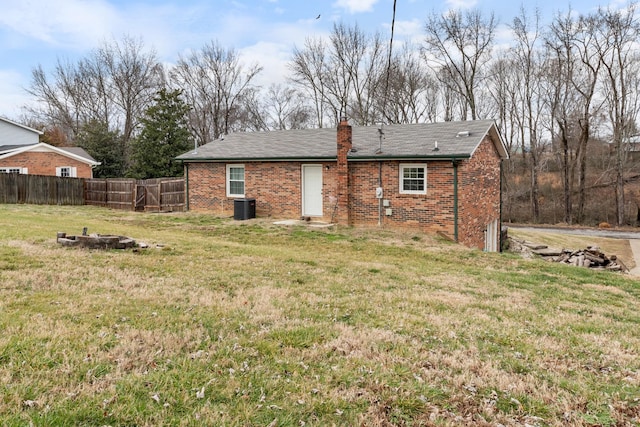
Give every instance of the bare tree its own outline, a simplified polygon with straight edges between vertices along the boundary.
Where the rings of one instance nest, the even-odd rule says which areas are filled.
[[[333,94],[335,98],[340,100],[340,110],[337,118],[346,113],[360,125],[374,124],[379,119],[373,108],[378,99],[384,96],[382,82],[379,77],[386,69],[383,44],[379,34],[368,37],[357,25],[350,27],[343,24],[335,24],[330,37],[331,47],[331,65],[328,70],[329,92]]]
[[[73,86],[68,80],[68,75],[74,71],[73,66],[69,64],[64,64],[59,59],[51,81],[40,64],[32,72],[32,78],[30,87],[28,91],[38,102],[37,108],[31,110],[31,113],[39,117],[43,121],[52,127],[56,127],[62,130],[68,139],[73,137],[78,131],[82,123],[80,117],[79,106],[77,101],[78,97],[74,90],[71,94],[68,91],[69,87]]]
[[[325,82],[326,78],[325,73],[327,60],[327,48],[325,44],[321,39],[306,38],[303,50],[294,46],[293,59],[289,66],[292,73],[291,81],[298,86],[308,95],[312,102],[314,107],[316,125],[321,128],[325,125],[325,109],[327,105],[327,90]]]
[[[414,49],[409,45],[404,44],[403,50],[393,56],[392,65],[389,71],[389,80],[388,95],[384,100],[382,95],[376,99],[376,109],[381,111],[381,115],[386,123],[404,123],[435,122],[438,117],[439,86],[436,80],[422,64]],[[386,80],[386,75],[380,74],[380,79]],[[384,87],[385,83],[380,82],[380,87]]]
[[[471,10],[463,12],[451,10],[442,17],[434,13],[428,18],[424,28],[426,33],[423,54],[428,65],[435,70],[442,82],[448,84],[453,83],[456,90],[465,100],[468,113],[472,120],[480,118],[478,96],[486,71],[486,66],[489,61],[497,24],[493,14],[485,18],[479,10]]]
[[[294,88],[280,84],[271,84],[266,91],[251,90],[246,93],[241,102],[242,114],[242,121],[246,130],[257,131],[299,129],[308,128],[312,125],[313,110],[308,104],[306,98]]]
[[[580,20],[580,32],[574,43],[581,64],[580,73],[576,74],[577,78],[573,82],[575,89],[579,92],[581,99],[581,116],[579,120],[580,134],[578,144],[578,151],[577,155],[579,168],[578,181],[578,206],[576,218],[578,223],[582,223],[585,218],[587,170],[587,151],[588,143],[591,138],[591,131],[594,119],[601,105],[594,105],[601,64],[595,55],[593,30],[588,20]]]
[[[122,136],[127,146],[140,124],[140,119],[152,101],[157,92],[163,85],[163,70],[153,50],[146,51],[142,40],[125,36],[120,42],[116,41],[105,43],[95,52],[96,60],[103,64],[110,81],[110,89],[102,89],[118,109],[118,117],[122,122],[119,127],[122,131]]]
[[[639,59],[636,46],[640,31],[640,27],[636,15],[636,3],[632,3],[623,10],[599,9],[595,16],[593,29],[595,49],[603,71],[603,93],[608,112],[612,133],[612,140],[616,155],[615,163],[616,175],[615,193],[616,197],[616,218],[618,226],[624,224],[624,186],[625,142],[631,135],[635,126],[635,116],[638,107],[628,102],[633,99],[632,92],[632,77],[638,73]]]
[[[518,147],[515,145],[518,141],[518,129],[522,128],[523,122],[523,114],[519,97],[522,79],[521,73],[516,72],[518,65],[516,60],[511,56],[506,55],[492,63],[489,80],[491,87],[490,93],[496,107],[495,118],[503,136],[510,156],[516,153]]]
[[[84,127],[90,123],[101,123],[109,131],[115,131],[122,136],[122,144],[117,148],[126,151],[138,125],[138,120],[162,82],[162,70],[153,51],[147,51],[141,41],[125,37],[120,41],[106,42],[87,57],[75,63],[59,61],[49,77],[41,66],[37,66],[32,72],[32,80],[29,91],[39,102],[33,113],[41,117],[50,126],[62,129],[69,140],[73,140]]]
[[[551,111],[550,130],[553,139],[559,141],[559,147],[556,151],[560,160],[563,186],[563,204],[564,208],[563,221],[568,224],[572,223],[573,190],[575,163],[575,151],[571,140],[575,139],[575,128],[572,121],[575,116],[574,111],[578,101],[576,92],[573,85],[577,59],[574,52],[572,43],[577,33],[576,23],[570,12],[565,15],[557,15],[552,23],[546,41],[548,60],[548,70],[545,81],[548,82],[548,97]]]
[[[241,100],[253,87],[252,83],[254,79],[262,69],[257,63],[246,67],[241,63],[239,54],[233,49],[226,49],[216,42],[207,43],[200,51],[195,51],[185,57],[180,57],[175,67],[170,74],[173,84],[182,90],[187,103],[193,107],[193,112],[190,118],[191,126],[200,146],[234,130],[234,125],[238,122]]]
[[[269,86],[265,97],[266,115],[269,119],[269,128],[278,130],[295,129],[300,129],[309,127],[312,113],[310,108],[307,104],[303,95],[292,87],[288,87],[278,84],[273,84]]]
[[[292,73],[291,80],[310,96],[313,101],[318,126],[323,127],[328,119],[337,124],[340,117],[346,114],[361,126],[380,120],[374,108],[383,95],[381,74],[386,70],[383,45],[379,35],[367,36],[357,25],[350,27],[343,24],[335,24],[327,44],[320,38],[306,40],[304,48],[294,50],[294,56],[290,66]]]
[[[521,80],[520,97],[524,119],[522,124],[520,137],[523,145],[523,154],[525,150],[525,141],[529,143],[530,163],[530,176],[531,186],[530,199],[532,218],[534,222],[538,222],[540,216],[539,195],[539,176],[541,164],[540,159],[542,152],[540,129],[541,116],[544,108],[540,93],[539,77],[542,69],[542,64],[537,52],[537,46],[540,39],[539,14],[537,10],[532,21],[522,8],[520,15],[513,20],[512,29],[516,40],[514,50],[514,71],[519,73]]]

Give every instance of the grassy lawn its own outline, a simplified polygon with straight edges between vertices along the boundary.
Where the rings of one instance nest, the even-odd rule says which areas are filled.
[[[626,276],[465,249],[421,234],[344,228],[323,230],[279,227],[263,220],[238,222],[201,214],[138,214],[87,207],[0,205],[0,426],[104,425],[339,426],[443,425],[620,426],[640,424],[640,283]],[[149,250],[93,251],[61,247],[55,241],[56,231],[79,234],[84,226],[93,233],[126,235],[150,245]]]

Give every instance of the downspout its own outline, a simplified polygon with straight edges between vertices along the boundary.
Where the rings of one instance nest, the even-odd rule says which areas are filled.
[[[379,197],[378,202],[379,206],[378,207],[378,226],[382,226],[382,215],[383,199]],[[382,181],[382,163],[383,162],[379,161],[379,174],[378,179],[380,188],[383,188]]]
[[[185,179],[185,207],[186,211],[189,211],[189,170],[188,163],[183,163],[184,167]]]
[[[499,219],[498,226],[499,230],[498,231],[499,235],[498,242],[499,243],[498,252],[502,252],[503,244],[502,222],[503,220],[503,167],[504,161],[502,158],[500,161],[500,173],[499,177],[500,181],[499,189],[500,193],[499,198]]]
[[[453,205],[454,223],[454,241],[458,242],[458,160],[452,160],[453,170],[453,199],[454,207]]]

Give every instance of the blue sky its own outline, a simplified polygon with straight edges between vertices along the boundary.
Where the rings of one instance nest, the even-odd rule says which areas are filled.
[[[334,22],[356,23],[367,32],[379,31],[388,37],[394,0],[111,0],[0,0],[0,116],[15,119],[20,119],[22,106],[33,101],[25,92],[31,81],[31,70],[40,64],[47,73],[53,69],[58,59],[76,61],[106,41],[119,40],[125,35],[142,39],[146,47],[155,49],[160,60],[168,65],[175,62],[179,55],[190,49],[199,49],[209,41],[216,40],[224,46],[238,50],[247,64],[258,63],[264,67],[259,84],[282,81],[293,45],[302,46],[306,37],[326,36],[330,31]],[[547,21],[554,13],[572,10],[582,13],[610,4],[605,0],[581,0],[572,2],[552,0],[522,1],[517,0],[397,0],[395,36],[397,40],[420,40],[425,18],[432,12],[441,13],[449,9],[479,8],[486,13],[493,12],[502,25],[508,24],[517,14],[523,2],[527,11],[538,7]]]

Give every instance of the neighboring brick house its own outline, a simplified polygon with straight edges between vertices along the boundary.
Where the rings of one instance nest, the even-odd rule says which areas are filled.
[[[38,142],[41,132],[0,117],[0,172],[68,177],[93,178],[93,168],[100,164],[83,149],[78,147],[57,147]]]
[[[410,228],[430,233],[441,233],[467,246],[492,251],[499,250],[501,211],[501,162],[508,157],[504,142],[492,120],[360,127],[352,127],[343,119],[336,129],[315,129],[242,133],[236,133],[214,141],[178,157],[185,167],[188,209],[226,215],[233,213],[236,198],[255,198],[257,216],[280,218],[310,217],[323,221],[352,225],[374,225],[399,228]]]

